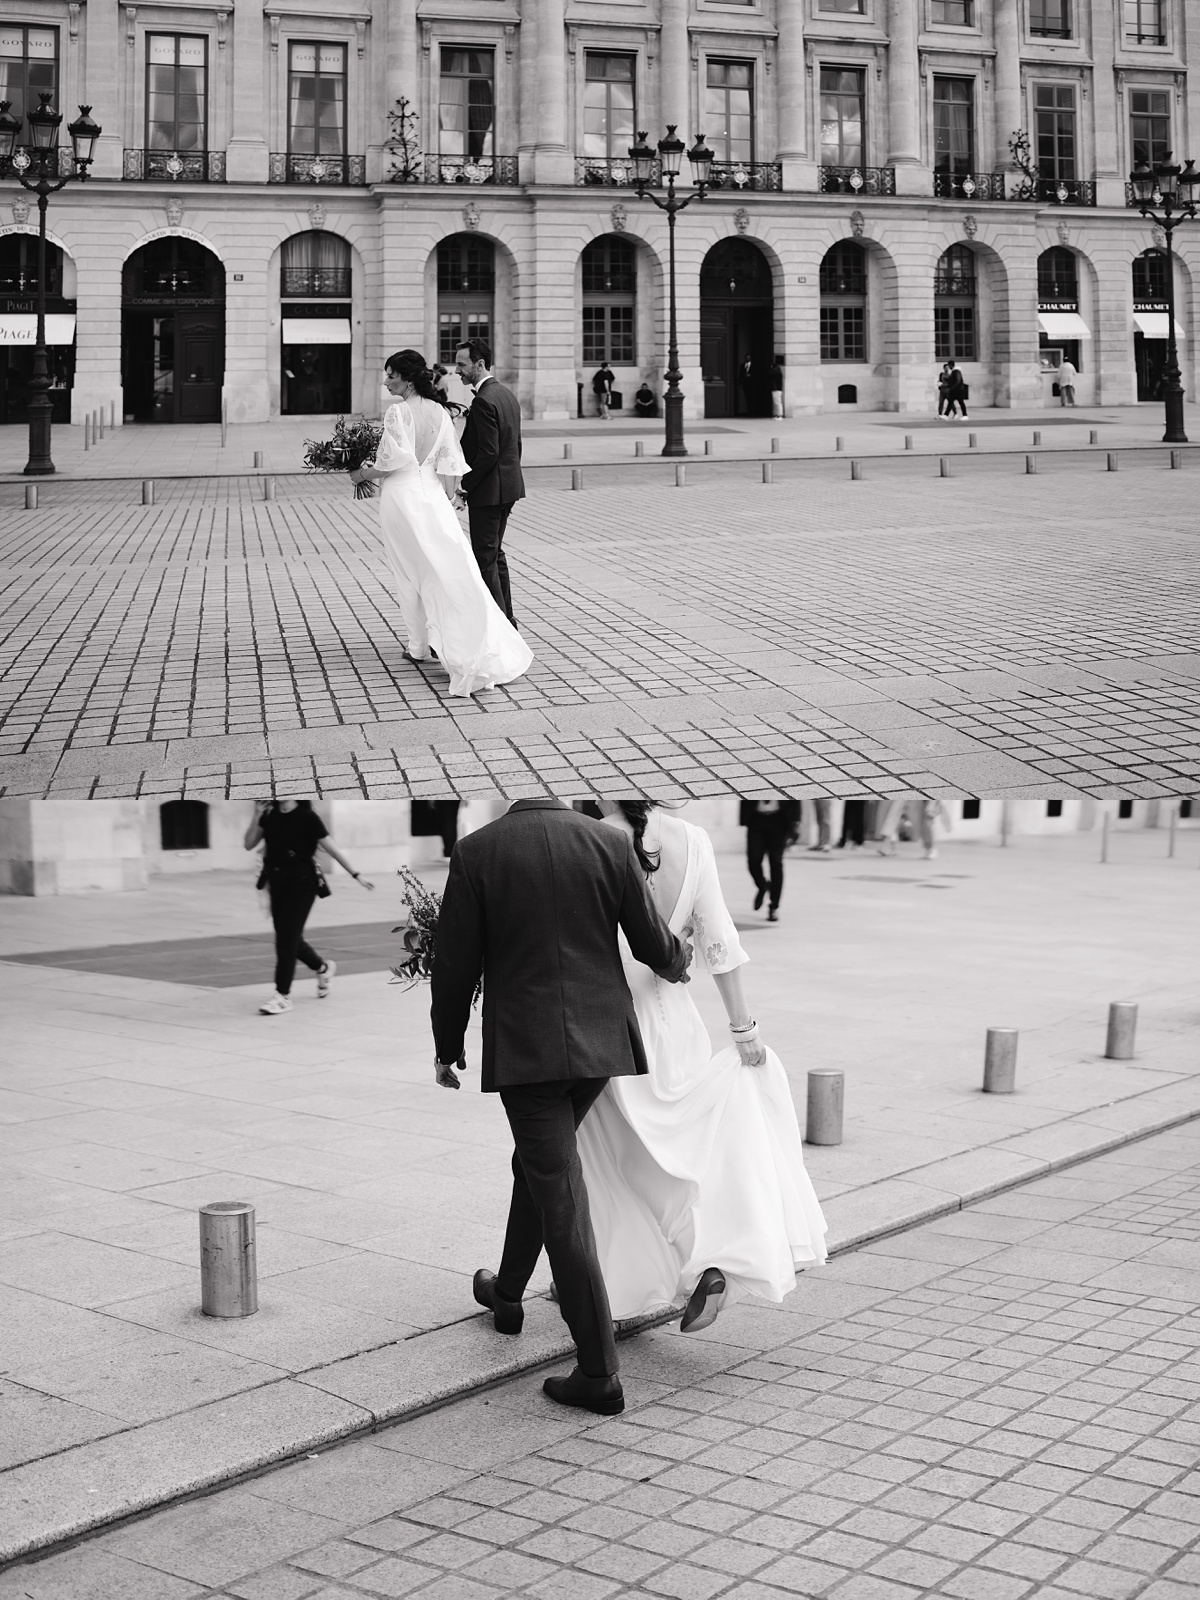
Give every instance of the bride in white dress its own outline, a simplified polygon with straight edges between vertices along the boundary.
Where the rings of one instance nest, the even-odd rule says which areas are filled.
[[[658,909],[677,936],[692,938],[699,962],[715,977],[735,1042],[716,1053],[686,985],[667,984],[633,958],[621,936],[622,956],[649,1065],[649,1075],[611,1078],[577,1132],[599,1257],[614,1317],[620,1320],[687,1301],[681,1326],[684,1332],[707,1327],[725,1303],[750,1296],[778,1303],[796,1284],[796,1269],[825,1260],[825,1222],[803,1162],[801,1137],[786,1072],[775,1053],[762,1045],[744,996],[740,968],[748,960],[722,897],[711,840],[704,831],[645,802],[602,803],[608,824],[631,834]]]
[[[350,475],[353,481],[382,481],[379,518],[407,641],[406,656],[415,661],[427,660],[432,649],[450,674],[449,694],[462,697],[518,678],[527,671],[533,658],[529,647],[496,604],[482,579],[471,546],[450,503],[468,466],[458,445],[449,412],[420,353],[407,349],[388,358],[385,385],[398,402],[388,408],[375,460]]]

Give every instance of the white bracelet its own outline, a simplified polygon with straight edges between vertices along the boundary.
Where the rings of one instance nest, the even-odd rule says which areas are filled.
[[[730,1031],[736,1042],[750,1042],[758,1038],[758,1023],[753,1019],[748,1025],[740,1026],[730,1025]]]

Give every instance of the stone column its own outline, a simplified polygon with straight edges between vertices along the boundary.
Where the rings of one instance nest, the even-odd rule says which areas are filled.
[[[1016,131],[1026,126],[1025,110],[1022,101],[1020,74],[1020,38],[1018,0],[994,0],[994,40],[996,52],[994,73],[995,151],[994,165],[999,170],[1007,169],[1010,163],[1009,141]]]
[[[661,115],[662,127],[649,129],[649,142],[653,145],[662,137],[667,125],[675,124],[678,136],[690,147],[693,132],[690,93],[690,55],[687,16],[687,0],[661,0]]]
[[[261,9],[243,5],[233,10],[231,36],[225,52],[232,55],[232,81],[233,85],[231,131],[227,144],[227,181],[265,183],[268,175],[268,152],[266,140],[266,87],[264,79],[264,59],[266,48]]]
[[[566,84],[567,70],[565,24],[565,0],[537,0],[538,11],[537,34],[537,135],[534,156],[534,181],[539,184],[565,185],[573,182],[573,157],[567,142],[566,117]]]
[[[85,30],[86,54],[86,71],[81,93],[83,101],[92,103],[94,118],[103,128],[96,146],[91,176],[118,179],[122,176],[123,154],[121,64],[123,51],[127,51],[125,17],[116,0],[93,0],[81,13],[81,31]]]
[[[1114,59],[1117,41],[1114,15],[1102,7],[1095,7],[1092,16],[1092,55],[1096,66],[1085,79],[1083,87],[1091,89],[1098,205],[1124,207],[1126,173],[1121,170],[1122,126],[1127,114],[1127,100],[1124,92],[1118,95],[1114,73],[1107,67]],[[1088,102],[1083,100],[1078,113],[1081,124],[1088,109]]]
[[[890,39],[888,60],[887,133],[887,165],[896,168],[897,194],[929,194],[931,187],[928,170],[922,166],[920,135],[921,91],[918,50],[918,8],[913,0],[891,0],[889,16]]]
[[[392,133],[389,115],[402,97],[408,101],[410,111],[420,114],[417,65],[418,49],[415,0],[391,0],[390,5],[378,0],[374,7],[372,30],[374,40],[383,44],[382,104],[375,105],[375,80],[372,75],[372,111],[366,148],[368,181],[388,181],[392,170],[392,157],[385,147]],[[430,149],[433,132],[420,119],[414,128],[421,150]]]
[[[777,159],[783,164],[783,189],[793,191],[810,191],[816,188],[814,165],[809,157],[806,94],[806,68],[803,13],[798,5],[787,4],[778,7],[777,86],[778,119]]]

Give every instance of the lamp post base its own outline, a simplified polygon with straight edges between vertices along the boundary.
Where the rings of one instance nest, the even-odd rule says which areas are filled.
[[[680,457],[689,455],[684,441],[683,412],[683,393],[668,393],[664,397],[665,441],[662,455],[669,457]]]
[[[51,433],[52,411],[50,399],[44,391],[34,395],[29,404],[29,453],[27,463],[23,470],[25,475],[35,476],[55,474],[56,469],[51,456]]]
[[[1165,430],[1162,442],[1171,443],[1187,443],[1188,439],[1185,429],[1184,412],[1184,396],[1182,392],[1168,391],[1165,397]]]

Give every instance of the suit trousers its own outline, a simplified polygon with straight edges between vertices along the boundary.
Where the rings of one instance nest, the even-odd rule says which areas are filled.
[[[610,1308],[591,1223],[589,1203],[576,1141],[576,1130],[605,1086],[606,1079],[574,1079],[513,1087],[499,1091],[514,1139],[513,1191],[502,1258],[495,1291],[505,1300],[520,1302],[544,1245],[550,1262],[561,1311],[577,1347],[579,1368],[591,1378],[616,1374],[618,1363]]]
[[[772,826],[747,828],[747,861],[749,872],[758,890],[768,889],[768,882],[763,873],[764,855],[769,863],[769,903],[772,908],[778,908],[782,896],[784,879],[784,853],[787,845],[788,831],[786,827]]]
[[[513,503],[485,505],[467,504],[471,544],[483,580],[498,605],[510,622],[514,622],[507,561],[503,549],[503,540]]]

